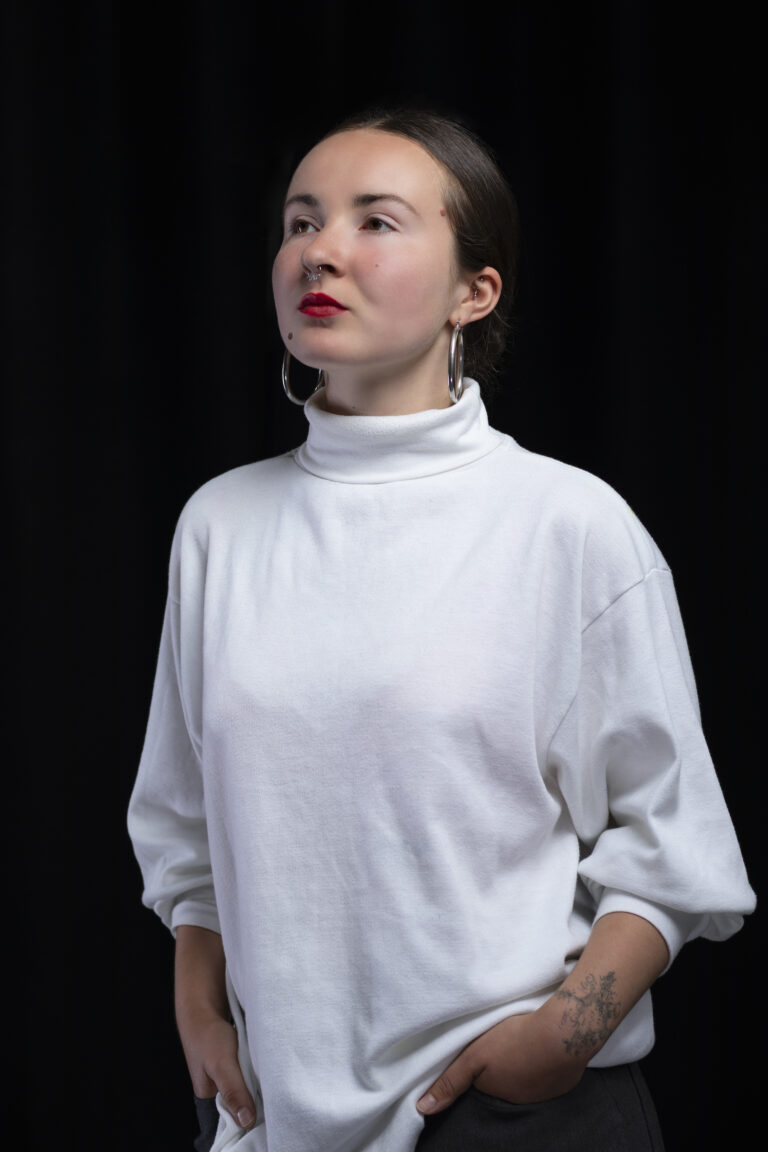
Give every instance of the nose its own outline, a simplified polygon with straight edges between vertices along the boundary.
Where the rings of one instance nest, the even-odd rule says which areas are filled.
[[[302,252],[302,263],[308,275],[312,277],[318,275],[318,270],[326,271],[337,275],[343,268],[344,264],[343,244],[337,228],[326,223],[322,228],[311,234]]]

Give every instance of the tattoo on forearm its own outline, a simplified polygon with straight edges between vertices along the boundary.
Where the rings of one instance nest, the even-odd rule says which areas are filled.
[[[615,996],[615,972],[611,971],[597,979],[592,973],[582,981],[580,988],[581,995],[567,989],[561,989],[555,993],[556,998],[566,1001],[568,1006],[564,1010],[560,1025],[564,1033],[564,1045],[567,1052],[576,1055],[592,1049],[597,1050],[608,1039],[620,1017],[621,1007]]]

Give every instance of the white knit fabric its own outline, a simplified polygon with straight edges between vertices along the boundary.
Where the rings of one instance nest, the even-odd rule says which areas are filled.
[[[215,1149],[237,1145],[244,1152],[408,1152],[422,1129],[414,1102],[465,1044],[505,1016],[535,1009],[561,982],[582,949],[596,915],[623,909],[646,917],[662,931],[673,955],[691,935],[722,939],[735,932],[755,902],[701,730],[695,688],[670,573],[660,552],[626,504],[607,485],[587,473],[525,450],[489,427],[478,386],[470,383],[457,406],[400,417],[344,417],[324,412],[320,393],[307,406],[309,440],[296,451],[222,475],[196,492],[181,515],[172,552],[168,606],[148,730],[128,823],[145,881],[144,901],[170,926],[194,924],[222,931],[245,1072],[263,1107],[260,1125],[247,1134],[223,1119]],[[648,994],[599,1053],[595,1065],[637,1059],[653,1046],[653,1028]]]

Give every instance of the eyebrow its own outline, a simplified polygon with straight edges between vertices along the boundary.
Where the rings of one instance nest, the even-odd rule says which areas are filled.
[[[393,201],[402,205],[415,215],[420,215],[417,211],[407,200],[395,193],[362,193],[355,196],[352,201],[352,207],[367,207],[381,201]],[[299,193],[287,198],[284,207],[284,212],[293,204],[301,204],[308,207],[315,208],[319,207],[319,200],[310,193]]]

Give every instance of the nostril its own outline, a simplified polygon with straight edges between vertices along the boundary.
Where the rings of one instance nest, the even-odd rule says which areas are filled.
[[[326,263],[319,263],[315,264],[302,261],[305,276],[309,282],[318,281],[324,271],[333,271],[333,266]]]

